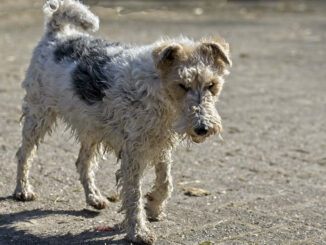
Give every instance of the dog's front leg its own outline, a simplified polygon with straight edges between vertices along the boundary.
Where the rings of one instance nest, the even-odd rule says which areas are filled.
[[[166,201],[171,195],[173,188],[172,184],[171,167],[171,151],[164,151],[161,155],[159,162],[155,164],[156,180],[151,192],[146,195],[147,199],[146,209],[148,218],[154,220],[160,220],[164,219],[166,215],[165,215],[164,211],[166,203]]]
[[[144,210],[143,199],[142,200],[141,179],[147,164],[144,160],[140,153],[136,153],[127,148],[122,151],[121,168],[117,174],[119,180],[119,184],[122,188],[121,191],[122,205],[122,209],[125,213],[124,227],[127,233],[127,239],[128,239],[135,243],[146,244],[153,244],[155,241],[155,235],[147,228],[146,223],[146,218]]]

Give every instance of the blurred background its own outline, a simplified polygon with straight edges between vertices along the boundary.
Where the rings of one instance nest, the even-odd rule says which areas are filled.
[[[326,135],[325,131],[326,125],[326,0],[292,0],[182,1],[134,1],[84,0],[101,19],[100,32],[93,34],[108,40],[137,44],[147,44],[165,36],[173,37],[183,35],[196,39],[208,36],[220,36],[230,43],[233,66],[217,106],[224,122],[223,143],[217,137],[213,137],[204,143],[190,147],[180,146],[174,155],[173,173],[175,190],[168,206],[168,217],[166,221],[150,224],[159,236],[159,244],[326,244]],[[14,155],[21,141],[19,120],[24,92],[20,86],[35,46],[43,33],[42,0],[0,0],[0,228],[0,244],[78,244],[82,243],[89,244],[124,244],[123,235],[116,233],[95,233],[94,227],[104,224],[113,225],[120,222],[122,218],[117,212],[121,204],[115,203],[103,212],[90,215],[85,209],[85,202],[74,164],[79,147],[61,125],[52,137],[46,137],[34,162],[31,181],[39,197],[38,201],[30,203],[18,203],[10,198],[15,186],[16,167]],[[104,195],[112,195],[115,191],[115,180],[114,173],[118,166],[115,158],[109,155],[109,159],[100,161],[97,182]],[[210,193],[201,197],[185,196],[186,191],[191,187],[202,188]],[[144,181],[145,191],[150,188],[153,175],[151,170]]]

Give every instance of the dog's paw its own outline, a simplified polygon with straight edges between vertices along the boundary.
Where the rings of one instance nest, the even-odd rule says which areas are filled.
[[[166,218],[166,214],[163,212],[164,208],[161,204],[159,204],[155,203],[153,198],[152,198],[150,194],[147,194],[146,197],[148,201],[145,206],[146,214],[149,221],[160,221],[165,219]]]
[[[17,189],[14,193],[14,197],[16,200],[23,201],[32,201],[37,199],[37,198],[36,194],[32,191],[18,190]]]
[[[92,195],[89,195],[87,199],[87,203],[96,209],[99,209],[97,210],[103,209],[109,206],[109,204],[108,200],[105,200],[107,199],[101,196],[100,197]]]
[[[143,244],[150,245],[155,243],[156,239],[156,237],[152,232],[148,231],[139,231],[137,232],[132,234],[128,234],[126,239],[136,244]]]
[[[147,217],[149,221],[160,221],[164,220],[167,216],[165,212],[163,212],[163,208],[162,207],[158,207],[151,205],[147,204],[145,207]]]
[[[150,212],[147,209],[146,211],[148,220],[151,222],[154,222],[161,221],[165,220],[167,216],[165,212],[161,212],[160,214],[154,214]]]

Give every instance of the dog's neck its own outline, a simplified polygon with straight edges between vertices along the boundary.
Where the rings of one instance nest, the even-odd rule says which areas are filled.
[[[162,130],[167,130],[174,133],[173,125],[176,119],[176,112],[168,97],[164,91],[161,86],[161,81],[159,72],[153,60],[152,53],[154,46],[152,45],[147,46],[139,47],[139,50],[133,52],[133,57],[130,58],[128,66],[129,71],[127,73],[131,74],[132,86],[136,86],[135,91],[138,100],[147,107],[148,106],[152,107],[155,112],[158,118],[157,122],[161,124]]]
[[[152,55],[155,46],[151,45],[147,45],[149,46],[144,46],[140,47],[138,51],[134,57],[130,60],[129,68],[132,64],[132,67],[137,67],[137,71],[131,71],[132,75],[132,80],[137,83],[137,91],[141,86],[147,93],[147,97],[152,101],[150,102],[155,104],[161,108],[169,114],[175,114],[175,110],[170,101],[170,100],[164,91],[161,86],[161,81],[159,72],[154,62]]]

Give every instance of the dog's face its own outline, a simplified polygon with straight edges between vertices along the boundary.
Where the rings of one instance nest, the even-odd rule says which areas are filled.
[[[217,133],[221,133],[222,128],[221,119],[216,109],[215,104],[222,89],[224,81],[224,77],[228,74],[227,66],[231,66],[231,61],[229,57],[229,51],[228,44],[219,39],[205,39],[198,43],[191,43],[187,44],[174,42],[165,42],[155,49],[153,53],[153,58],[160,75],[161,87],[170,102],[175,109],[177,117],[175,124],[175,130],[181,134],[185,134],[191,138],[194,142],[198,143],[202,142],[209,136]]]

